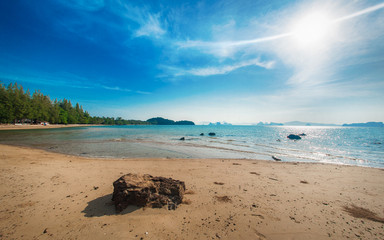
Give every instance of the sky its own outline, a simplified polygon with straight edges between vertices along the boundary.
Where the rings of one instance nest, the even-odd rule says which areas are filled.
[[[80,0],[0,1],[0,81],[6,85],[15,81],[32,92],[38,89],[53,99],[70,99],[73,104],[77,102],[92,115],[144,120],[157,116],[177,120],[190,120],[201,124],[209,122],[228,122],[234,124],[249,124],[261,122],[286,122],[294,120],[323,123],[343,123],[377,121],[384,121],[384,1],[366,0],[331,0],[309,1],[279,0],[166,1]]]

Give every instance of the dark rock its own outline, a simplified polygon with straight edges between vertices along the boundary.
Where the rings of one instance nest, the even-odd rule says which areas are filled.
[[[275,140],[278,142],[281,142],[281,140],[279,139]]]
[[[154,208],[162,208],[163,206],[167,206],[169,210],[174,210],[182,201],[185,190],[185,183],[181,181],[172,179],[173,178],[156,177],[146,174],[142,175],[129,173],[121,177],[113,183],[114,189],[112,200],[115,205],[116,211],[120,212],[130,205],[135,205],[141,207],[148,206]]]
[[[200,136],[204,136],[204,133],[201,133]]]
[[[184,141],[185,139],[185,137],[180,137],[182,138],[178,139]]]
[[[208,133],[209,136],[213,136],[217,135],[213,132]]]
[[[298,134],[298,136],[306,136],[306,134],[304,133],[300,133],[302,134]]]
[[[293,140],[300,140],[301,138],[299,135],[291,134],[286,137]]]
[[[283,161],[281,159],[276,157],[277,156],[272,156],[272,159],[276,161]]]

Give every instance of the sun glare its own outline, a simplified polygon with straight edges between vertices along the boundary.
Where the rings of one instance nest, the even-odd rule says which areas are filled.
[[[326,41],[329,34],[331,25],[331,20],[326,14],[319,12],[316,13],[311,13],[307,15],[296,21],[292,28],[292,35],[295,40],[299,45],[304,47],[307,46],[315,46],[323,44]]]

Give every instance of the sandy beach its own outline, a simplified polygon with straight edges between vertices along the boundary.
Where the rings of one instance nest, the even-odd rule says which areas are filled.
[[[94,159],[70,156],[22,147],[0,145],[0,239],[348,239],[384,239],[384,171],[380,169],[324,164],[275,162],[250,160],[196,159]],[[184,203],[175,210],[130,207],[117,215],[110,197],[113,191],[112,183],[122,175],[127,173],[146,173],[156,176],[171,177],[185,182],[187,190]],[[364,212],[365,208],[372,212]]]
[[[19,130],[38,129],[47,129],[58,128],[77,127],[92,126],[96,126],[98,125],[82,124],[66,124],[68,125],[60,124],[56,124],[42,125],[38,124],[36,125],[22,124],[17,125],[13,124],[0,124],[0,130]]]

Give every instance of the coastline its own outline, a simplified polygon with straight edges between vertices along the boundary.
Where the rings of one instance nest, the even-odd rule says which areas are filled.
[[[60,124],[50,124],[45,126],[43,125],[34,125],[24,124],[20,125],[8,124],[0,124],[0,131],[3,130],[19,130],[38,129],[48,129],[61,128],[78,127],[95,126],[99,126],[101,125],[87,124],[66,124],[68,125]]]
[[[84,127],[103,126],[135,126],[135,124],[129,125],[131,124],[119,125],[115,125],[95,124],[51,124],[47,125],[33,124],[34,125],[28,124],[17,124],[19,125],[11,124],[0,124],[0,131],[5,130],[20,130],[39,129],[48,129],[63,128],[80,127]]]
[[[6,239],[47,239],[53,237],[57,239],[234,239],[341,239],[349,238],[380,239],[384,237],[382,230],[384,226],[382,222],[353,217],[345,211],[345,207],[357,206],[366,208],[377,214],[379,220],[384,217],[384,207],[382,201],[384,197],[384,171],[380,169],[328,164],[306,163],[291,163],[250,160],[206,159],[95,159],[59,154],[31,148],[1,145],[0,166],[1,176],[0,196],[1,202],[0,235]],[[185,195],[188,204],[182,204],[174,211],[159,209],[129,207],[120,214],[115,213],[111,200],[113,188],[112,183],[122,175],[128,173],[146,173],[156,176],[170,177],[184,181],[190,194]],[[230,199],[225,203],[218,199],[226,195]]]

